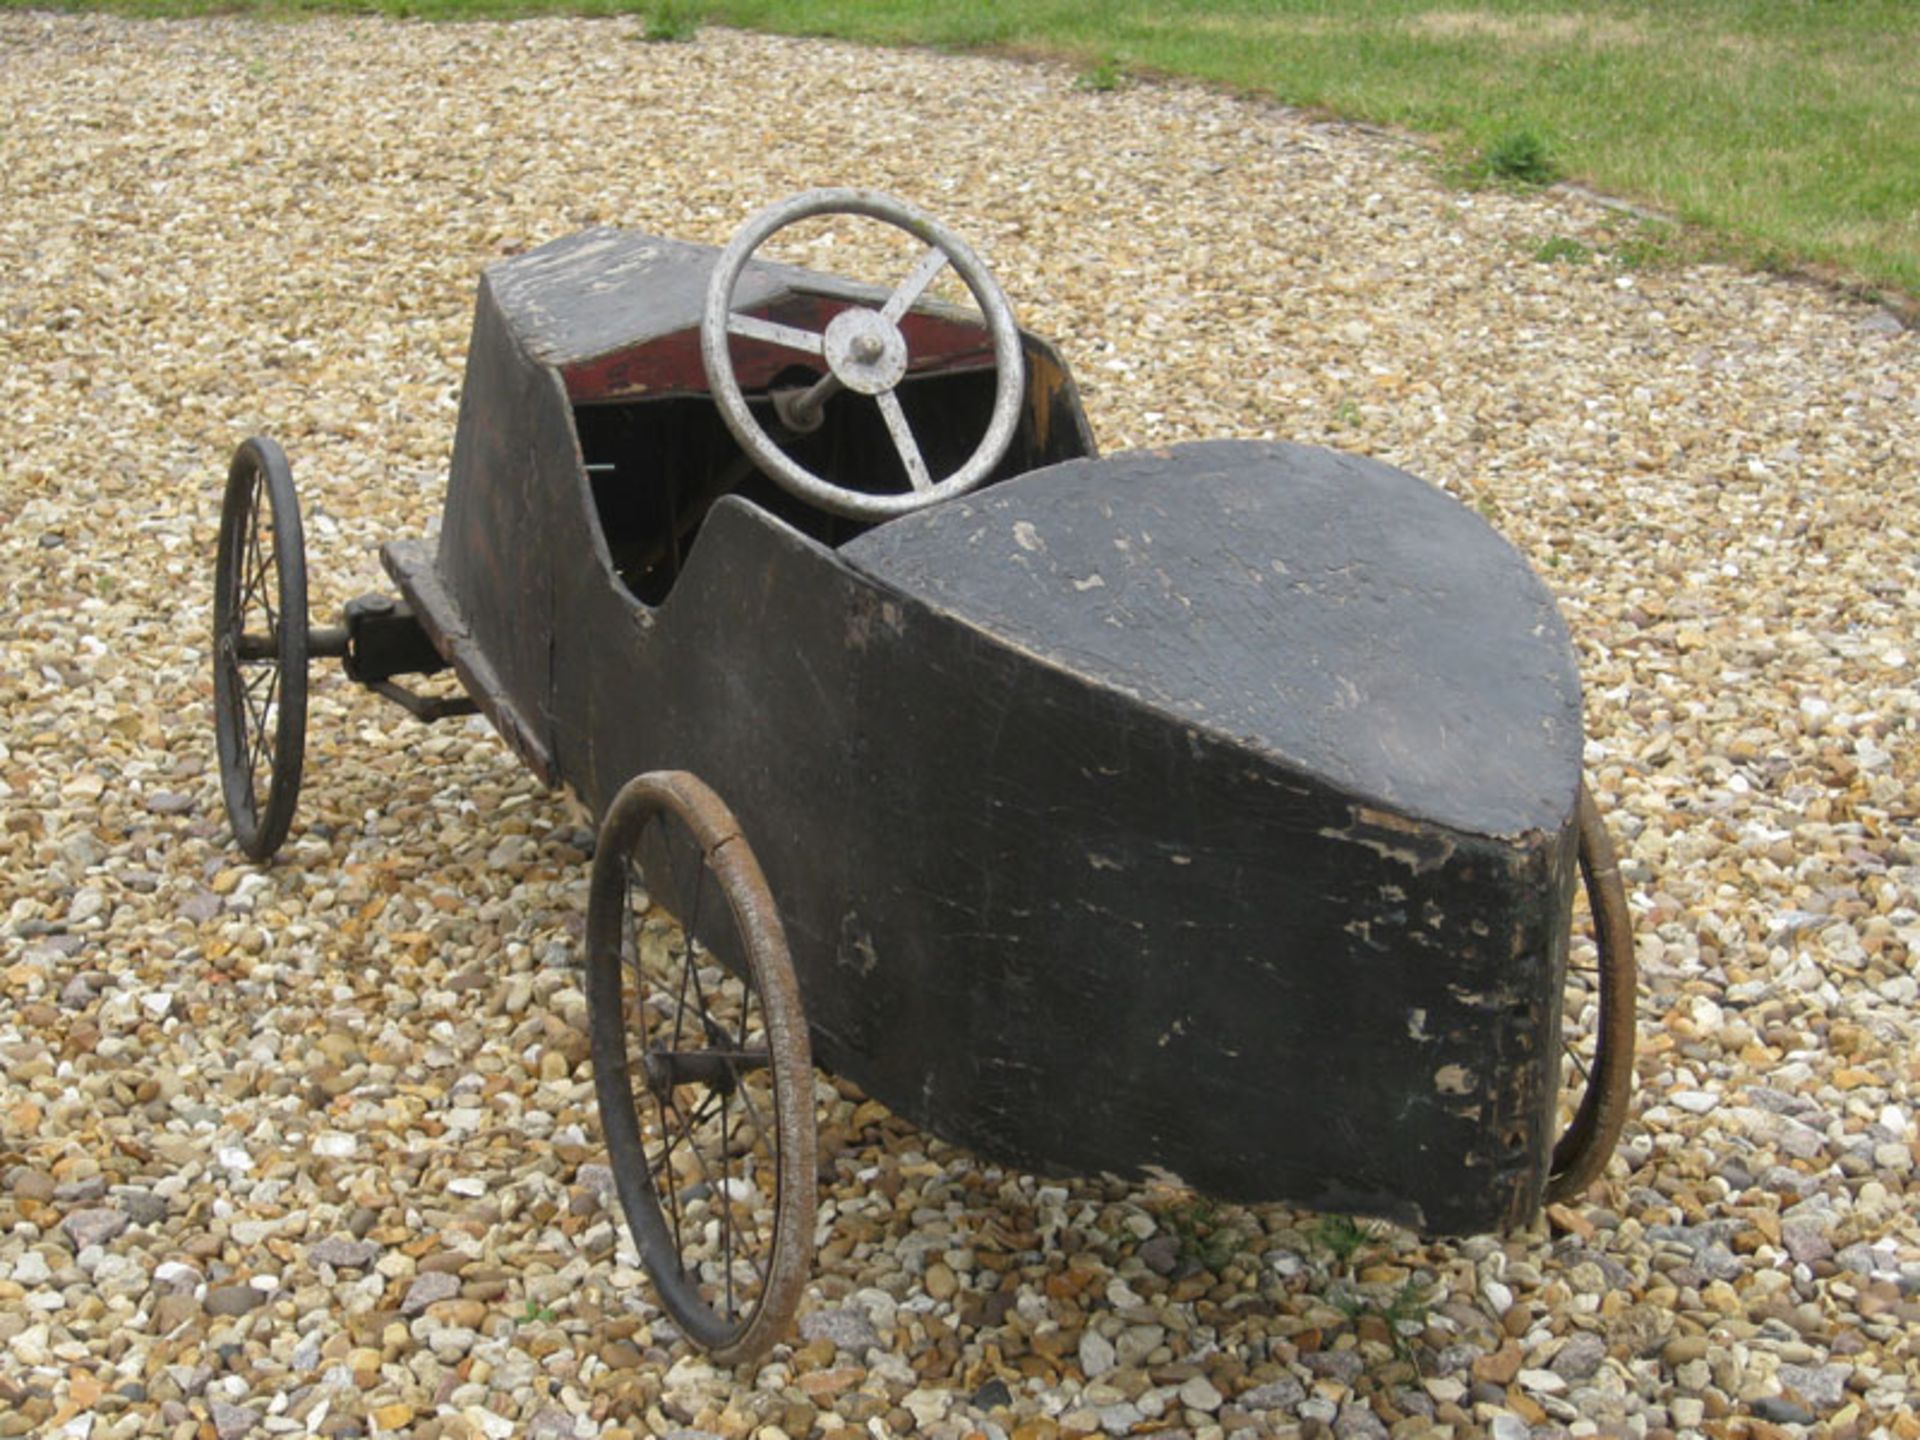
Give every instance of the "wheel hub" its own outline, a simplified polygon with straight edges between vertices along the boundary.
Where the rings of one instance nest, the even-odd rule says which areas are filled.
[[[852,307],[833,318],[824,334],[824,357],[835,378],[848,389],[869,396],[891,391],[903,378],[908,364],[908,346],[898,327],[876,311]]]

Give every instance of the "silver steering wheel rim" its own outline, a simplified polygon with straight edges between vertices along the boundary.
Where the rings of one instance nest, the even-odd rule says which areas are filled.
[[[975,489],[1006,455],[1019,419],[1025,379],[1019,332],[1008,300],[978,257],[958,236],[911,205],[876,191],[825,187],[801,193],[750,216],[721,253],[708,285],[701,327],[701,352],[711,392],[734,439],[761,470],[792,494],[835,514],[874,521],[908,513]],[[774,233],[800,220],[824,214],[856,214],[895,226],[929,246],[928,251],[878,310],[856,305],[840,313],[822,334],[733,312],[732,293],[749,259]],[[901,493],[873,494],[836,484],[799,465],[777,445],[751,413],[734,371],[728,342],[731,335],[771,342],[818,358],[830,372],[815,388],[819,400],[840,387],[873,396],[913,487]],[[996,398],[987,430],[971,457],[955,472],[936,482],[930,475],[894,389],[907,370],[908,354],[898,323],[948,263],[964,281],[987,321],[997,370]]]

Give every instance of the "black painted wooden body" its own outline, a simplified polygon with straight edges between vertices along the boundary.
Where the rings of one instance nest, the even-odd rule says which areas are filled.
[[[653,377],[696,313],[710,251],[601,234],[494,269],[482,291],[440,547],[390,545],[387,564],[503,734],[535,768],[600,811],[632,773],[669,766],[702,774],[741,818],[783,912],[819,1060],[927,1127],[991,1156],[1039,1169],[1138,1175],[1159,1168],[1215,1195],[1378,1213],[1448,1233],[1511,1226],[1537,1207],[1549,1149],[1581,743],[1578,691],[1566,632],[1538,579],[1476,516],[1415,479],[1376,463],[1283,444],[1216,443],[1097,459],[1063,366],[1032,337],[1028,414],[1006,471],[980,493],[861,533],[792,524],[747,484],[712,504],[657,606],[638,601],[601,529],[620,509],[589,475],[579,435],[608,433],[593,407],[662,405]],[[771,313],[850,292],[770,271],[750,273]],[[934,366],[961,388],[975,359],[949,334]],[[618,484],[669,484],[639,455],[619,458]]]

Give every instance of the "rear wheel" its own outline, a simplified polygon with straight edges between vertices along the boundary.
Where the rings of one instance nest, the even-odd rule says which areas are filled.
[[[307,600],[303,530],[289,465],[279,445],[264,437],[252,437],[239,446],[231,464],[222,508],[214,587],[214,681],[216,736],[224,801],[234,835],[242,850],[254,860],[267,860],[285,839],[294,812],[302,775],[308,677]]]
[[[807,1276],[815,1213],[815,1129],[810,1046],[785,937],[760,868],[731,814],[709,787],[683,771],[638,776],[621,790],[602,823],[593,866],[587,928],[587,990],[598,1104],[622,1206],[636,1246],[665,1307],[689,1338],[729,1364],[758,1357],[787,1330]]]
[[[1601,1174],[1619,1138],[1627,1114],[1633,1074],[1636,969],[1630,918],[1615,855],[1597,807],[1583,782],[1577,801],[1578,859],[1583,885],[1576,899],[1568,959],[1561,1039],[1563,1048],[1560,1117],[1563,1129],[1552,1156],[1546,1198],[1552,1203],[1577,1197]]]

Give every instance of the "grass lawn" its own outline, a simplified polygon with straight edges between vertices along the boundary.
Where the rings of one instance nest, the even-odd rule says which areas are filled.
[[[1561,175],[1675,215],[1705,240],[1753,264],[1815,267],[1871,288],[1920,297],[1920,0],[1269,0],[720,0],[386,0],[219,3],[206,0],[111,0],[103,7],[140,13],[354,9],[436,17],[637,10],[664,34],[689,30],[700,20],[792,33],[958,48],[993,48],[1066,57],[1093,87],[1123,84],[1132,73],[1187,75],[1347,117],[1391,124],[1439,137],[1464,175],[1492,170],[1522,179]]]

